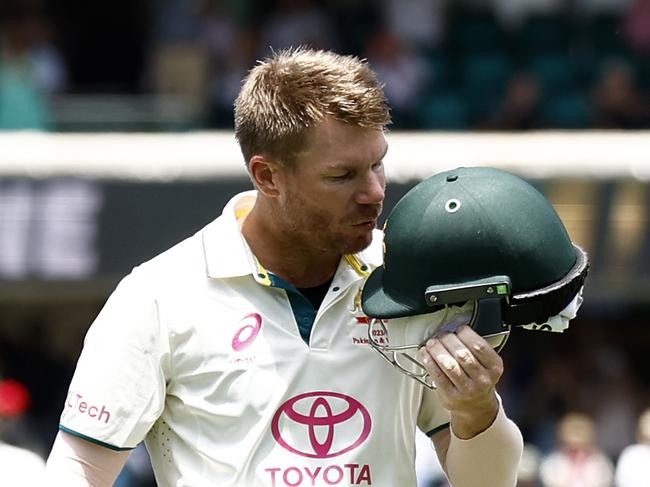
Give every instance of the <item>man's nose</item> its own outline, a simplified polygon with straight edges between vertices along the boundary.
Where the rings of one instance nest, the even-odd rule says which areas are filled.
[[[379,204],[383,202],[385,195],[385,178],[383,172],[380,173],[370,172],[368,176],[365,178],[363,186],[357,193],[357,202],[360,204]]]

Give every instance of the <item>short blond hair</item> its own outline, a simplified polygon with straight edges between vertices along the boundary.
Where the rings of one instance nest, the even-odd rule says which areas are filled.
[[[247,75],[235,103],[235,134],[240,145],[246,164],[256,154],[268,156],[288,165],[293,164],[295,155],[305,146],[309,129],[326,117],[359,127],[382,129],[390,123],[390,112],[382,86],[366,62],[356,57],[340,55],[329,51],[317,51],[304,48],[282,50],[256,65]]]

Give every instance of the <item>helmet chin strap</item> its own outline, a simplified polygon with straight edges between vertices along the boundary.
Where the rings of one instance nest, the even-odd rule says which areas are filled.
[[[368,337],[371,347],[393,366],[408,376],[416,380],[430,389],[436,389],[436,386],[423,364],[413,356],[425,344],[427,340],[443,331],[454,332],[461,323],[457,323],[453,328],[442,326],[432,335],[419,344],[394,346],[390,346],[390,338],[386,324],[384,320],[372,318],[368,327]],[[479,334],[498,352],[503,348],[510,333],[510,326],[503,323],[502,316],[501,298],[496,297],[477,300],[470,320],[468,324]],[[383,331],[377,335],[389,338],[387,343],[381,343],[375,339],[373,332],[378,327]],[[440,321],[444,323],[444,318]]]

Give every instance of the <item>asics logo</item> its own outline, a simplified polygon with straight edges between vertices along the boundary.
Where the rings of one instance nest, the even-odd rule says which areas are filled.
[[[239,323],[240,327],[235,333],[232,339],[232,346],[233,350],[238,352],[246,349],[254,342],[261,328],[262,322],[262,316],[258,313],[250,313],[242,318]]]

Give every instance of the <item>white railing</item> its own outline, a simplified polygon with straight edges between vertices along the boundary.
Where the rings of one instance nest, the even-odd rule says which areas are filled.
[[[627,132],[609,131],[544,132],[518,133],[483,133],[397,132],[388,134],[390,148],[385,161],[388,179],[396,182],[420,179],[439,171],[459,166],[481,165],[499,167],[530,178],[570,177],[592,179],[623,178],[650,179],[650,131]],[[94,178],[146,180],[183,180],[246,176],[243,160],[233,133],[229,131],[214,132],[157,133],[82,133],[0,132],[0,175],[25,176],[39,178],[66,175]]]

